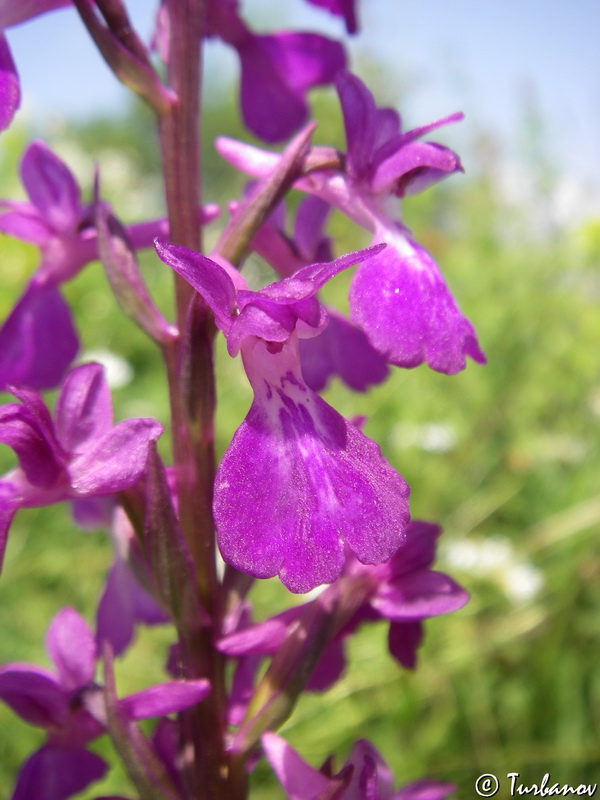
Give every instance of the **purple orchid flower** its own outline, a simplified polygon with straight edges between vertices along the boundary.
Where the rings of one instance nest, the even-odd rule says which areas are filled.
[[[238,14],[238,3],[234,0],[211,0],[207,9],[207,27],[209,36],[217,36],[236,49],[241,62],[241,108],[245,124],[253,133],[268,142],[282,141],[290,136],[306,121],[308,110],[305,95],[311,87],[332,83],[338,71],[345,68],[345,55],[342,45],[323,36],[311,33],[279,32],[268,35],[258,35],[252,32]]]
[[[442,529],[434,523],[413,520],[410,524],[405,544],[384,564],[368,567],[353,560],[348,561],[345,574],[361,578],[370,588],[365,601],[340,633],[340,638],[344,638],[354,631],[361,623],[367,621],[386,620],[390,622],[388,641],[390,652],[402,666],[412,670],[416,667],[417,650],[423,638],[423,620],[455,611],[463,607],[469,601],[469,594],[447,574],[430,569],[435,557],[436,544]]]
[[[469,594],[449,576],[431,569],[435,556],[436,541],[442,531],[436,524],[420,521],[411,521],[408,527],[406,541],[388,562],[376,566],[362,565],[350,555],[338,584],[346,582],[348,596],[361,598],[358,606],[344,622],[324,651],[307,684],[307,691],[322,691],[330,687],[341,675],[345,666],[343,643],[363,622],[383,620],[390,622],[388,641],[391,654],[406,668],[415,669],[418,649],[423,637],[423,620],[458,610],[468,602]],[[286,610],[260,623],[252,625],[246,613],[235,630],[231,631],[218,642],[218,649],[229,657],[238,659],[238,670],[244,681],[237,697],[236,720],[242,717],[241,708],[251,695],[254,675],[264,657],[275,653],[284,642],[291,629],[305,613],[310,603],[305,603]]]
[[[443,800],[457,788],[452,784],[426,780],[417,781],[394,791],[392,773],[385,761],[371,743],[365,740],[357,740],[341,771],[336,775],[310,767],[285,740],[273,733],[265,733],[261,739],[264,752],[283,788],[290,800]]]
[[[224,269],[207,258],[186,249],[156,241],[158,255],[198,291],[214,313],[217,326],[224,332],[231,356],[241,351],[244,367],[254,392],[253,405],[222,459],[215,481],[214,509],[219,546],[226,562],[256,577],[278,576],[291,591],[304,592],[320,584],[335,581],[344,566],[344,546],[348,546],[361,562],[375,564],[386,561],[402,543],[408,521],[408,486],[383,458],[379,448],[307,387],[301,373],[298,339],[317,335],[326,323],[326,313],[314,296],[333,275],[375,252],[369,250],[344,256],[330,263],[309,265],[279,282],[254,292],[242,287],[243,277],[230,268],[239,288]]]
[[[56,615],[49,628],[46,642],[48,651],[55,666],[55,672],[34,665],[13,663],[0,667],[0,699],[28,723],[47,730],[47,742],[25,762],[19,774],[11,800],[63,800],[83,790],[91,783],[103,777],[107,767],[105,761],[85,748],[89,743],[105,732],[102,690],[94,681],[96,666],[96,646],[93,634],[84,619],[73,608],[64,608]],[[117,712],[128,722],[160,716],[185,709],[205,698],[210,690],[207,680],[171,681],[154,686],[118,701]]]
[[[331,308],[327,306],[328,324],[318,337],[300,340],[300,351],[304,381],[314,391],[321,391],[333,375],[337,375],[354,391],[365,392],[370,386],[381,383],[388,376],[388,369],[385,359],[370,343],[362,329]],[[287,277],[310,262],[332,260],[330,241],[323,233],[323,228],[332,207],[316,195],[304,199],[299,205],[295,221],[293,237],[289,238],[283,232],[283,221],[273,215],[261,228],[252,243],[252,247],[272,266],[281,277]]]
[[[70,170],[44,143],[37,141],[27,147],[21,163],[21,179],[29,197],[28,201],[0,201],[0,232],[38,246],[42,261],[32,280],[0,330],[0,389],[10,385],[27,386],[37,390],[52,388],[59,383],[77,353],[78,339],[73,323],[71,313],[58,288],[60,284],[72,279],[86,264],[98,258],[98,240],[91,207],[82,205],[79,188]],[[167,233],[168,227],[164,219],[130,225],[126,230],[132,245],[139,249],[150,246],[155,236]],[[212,206],[204,210],[201,222],[214,217],[219,210]]]
[[[345,173],[324,169],[297,181],[296,187],[322,198],[373,234],[373,244],[386,243],[387,247],[357,269],[350,289],[350,308],[353,319],[363,328],[372,344],[392,364],[410,369],[424,362],[437,371],[452,375],[464,368],[468,356],[478,363],[486,363],[472,325],[461,313],[432,257],[412,239],[410,232],[400,219],[389,217],[389,195],[400,197],[419,192],[431,184],[462,169],[458,156],[446,147],[418,140],[431,131],[462,118],[458,113],[410,131],[402,132],[398,114],[393,109],[377,108],[372,95],[360,80],[349,73],[339,73],[336,80],[346,128],[347,150]],[[218,152],[239,168],[259,178],[271,170],[280,157],[223,138],[217,141]]]
[[[161,435],[163,426],[151,419],[130,419],[113,426],[110,394],[100,365],[91,363],[74,368],[66,378],[58,397],[54,423],[41,397],[34,390],[13,389],[13,394],[22,402],[0,406],[0,442],[11,446],[19,460],[19,466],[0,478],[0,563],[4,552],[8,530],[13,517],[19,508],[36,507],[79,498],[110,495],[133,485],[143,473],[146,463],[149,445]]]

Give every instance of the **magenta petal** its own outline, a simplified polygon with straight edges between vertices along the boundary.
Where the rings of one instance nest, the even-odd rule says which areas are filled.
[[[78,224],[81,212],[80,190],[72,174],[65,164],[42,141],[35,141],[27,148],[21,163],[21,177],[32,203],[57,232],[63,233],[74,230]]]
[[[146,465],[149,444],[160,436],[163,429],[161,425],[153,419],[130,419],[119,423],[93,446],[74,459],[70,466],[71,482],[74,490],[80,495],[95,494],[110,494],[132,486],[142,474]]]
[[[417,661],[417,650],[421,643],[424,635],[422,622],[391,622],[388,635],[388,645],[391,655],[403,666],[408,669],[415,669]]]
[[[70,372],[63,384],[57,403],[55,415],[57,434],[62,445],[69,453],[76,454],[109,432],[112,425],[112,403],[109,389],[105,379],[103,367],[99,364],[89,363],[77,367]]]
[[[9,664],[0,668],[0,699],[25,721],[33,725],[48,728],[59,727],[66,722],[69,712],[67,694],[48,670],[24,664]]]
[[[87,623],[74,609],[68,607],[61,610],[54,618],[48,630],[46,641],[47,648],[56,666],[61,684],[65,690],[73,690],[84,686],[93,680],[95,671],[96,649],[93,635]]]
[[[210,693],[210,683],[204,679],[189,681],[172,681],[163,683],[129,696],[119,701],[119,709],[128,720],[138,720],[160,716],[184,710],[202,701]]]
[[[46,434],[41,424],[21,405],[12,403],[0,407],[0,443],[7,445],[14,450],[19,460],[21,470],[32,485],[43,488],[51,488],[58,482],[64,472],[64,463],[52,440]]]
[[[394,555],[388,564],[381,568],[386,570],[385,582],[390,583],[407,573],[423,569],[432,565],[435,558],[436,544],[438,539],[442,532],[440,526],[434,523],[412,519],[408,528],[406,542]]]
[[[389,190],[398,182],[403,189],[403,195],[413,178],[417,179],[422,171],[433,170],[438,179],[462,168],[457,155],[449,149],[433,143],[423,142],[414,142],[403,146],[390,156],[378,163],[373,173],[371,184],[373,191],[378,192]]]
[[[445,614],[463,607],[469,601],[469,594],[452,579],[443,573],[426,569],[405,574],[396,582],[383,586],[371,600],[371,605],[385,618],[396,621],[407,621]]]
[[[333,261],[329,248],[329,241],[323,233],[326,221],[331,211],[331,206],[320,198],[316,196],[308,196],[302,200],[298,207],[294,228],[294,240],[298,249],[306,262],[319,261]],[[326,252],[322,251],[327,248]]]
[[[16,305],[0,330],[0,388],[9,385],[23,385],[40,390],[53,388],[58,385],[76,355],[79,345],[70,310],[59,291],[53,286],[38,287],[30,286]]]
[[[10,124],[16,111],[20,104],[21,97],[18,74],[6,39],[0,29],[0,130],[6,129]]]
[[[346,664],[345,651],[343,642],[338,639],[331,642],[324,651],[312,672],[306,686],[307,691],[321,692],[330,688],[343,674]]]
[[[345,67],[345,57],[343,48],[339,43],[318,35],[309,33],[278,33],[265,36],[249,36],[238,47],[242,69],[241,102],[244,121],[251,131],[266,141],[277,142],[289,137],[306,119],[307,107],[304,95],[308,88],[333,82],[336,73]]]
[[[227,338],[228,351],[232,356],[238,353],[242,341],[248,336],[256,336],[270,342],[285,342],[291,334],[297,322],[297,318],[292,309],[276,303],[257,293],[253,293],[255,301],[247,304],[233,322]]]
[[[330,781],[321,773],[307,764],[291,746],[280,737],[273,733],[266,733],[260,738],[266,757],[290,800],[312,800],[317,797],[329,787]]]
[[[277,356],[269,353],[264,343],[259,341],[243,352],[245,365],[255,393],[254,403],[224,455],[216,477],[214,507],[219,545],[226,562],[258,578],[277,575],[292,592],[305,592],[322,583],[333,582],[344,564],[344,545],[348,546],[362,563],[377,564],[387,560],[402,543],[408,519],[408,486],[383,458],[379,448],[306,387],[295,373],[298,358],[289,342]]]
[[[161,260],[173,269],[187,281],[204,299],[214,314],[220,329],[227,334],[229,329],[236,302],[235,287],[227,272],[219,265],[205,256],[183,247],[163,242],[156,238],[155,245],[157,253]]]
[[[278,616],[233,633],[222,639],[217,643],[217,649],[229,657],[238,657],[249,654],[262,654],[273,653],[285,640],[288,630],[288,625],[291,620],[283,616]]]
[[[403,787],[394,795],[394,800],[444,800],[452,793],[456,791],[456,787],[454,784],[425,780],[420,780]]]
[[[25,242],[39,246],[46,244],[51,237],[55,235],[54,231],[40,215],[39,211],[30,203],[4,200],[0,202],[0,232],[21,240]]]
[[[377,108],[372,94],[362,82],[355,76],[348,72],[338,74],[336,81],[336,85],[342,109],[346,134],[349,173],[357,177],[363,176],[367,171],[371,157],[377,142],[378,133],[377,118]]]
[[[111,522],[114,503],[111,498],[101,497],[75,498],[71,504],[71,511],[74,522],[80,527],[86,530],[96,530],[100,528],[108,529]]]
[[[31,756],[22,767],[11,800],[66,800],[86,788],[89,784],[102,778],[108,766],[100,757],[82,748],[66,748],[51,744],[47,744]]]
[[[166,621],[165,615],[137,582],[125,562],[117,560],[111,569],[97,610],[96,639],[100,651],[105,640],[111,643],[114,655],[120,655],[132,641],[137,620],[152,624]]]
[[[331,309],[327,309],[328,313],[328,325],[318,337],[300,340],[300,350],[302,365],[302,373],[308,386],[315,391],[322,391],[331,376],[338,375],[352,390],[364,392],[371,386],[385,381],[389,371],[385,358],[372,346],[363,330]]]
[[[319,290],[332,278],[340,272],[355,264],[367,261],[377,256],[386,247],[380,243],[358,251],[354,251],[339,257],[330,262],[310,264],[300,269],[290,278],[285,278],[272,287],[279,285],[281,294],[289,290],[286,288],[298,282],[311,282],[313,287],[311,293],[314,294]],[[306,296],[302,294],[298,296]]]
[[[393,776],[389,767],[372,744],[365,740],[358,740],[354,745],[345,765],[352,766],[353,770],[349,785],[344,794],[344,800],[388,800],[392,800],[393,786]]]
[[[460,311],[433,259],[422,247],[399,234],[388,232],[385,237],[388,245],[384,250],[359,266],[352,283],[350,293],[350,305],[353,319],[364,329],[374,347],[384,355],[390,363],[408,368],[427,362],[432,369],[452,375],[464,369],[467,355],[479,363],[485,363],[485,357],[479,347],[474,329]]]

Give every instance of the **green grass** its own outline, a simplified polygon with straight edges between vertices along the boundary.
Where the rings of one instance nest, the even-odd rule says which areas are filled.
[[[525,782],[539,782],[546,771],[563,784],[600,780],[600,674],[596,667],[600,637],[600,497],[598,492],[600,413],[598,278],[600,227],[593,220],[578,230],[549,230],[543,237],[532,231],[526,208],[512,209],[500,199],[482,161],[474,179],[457,178],[405,203],[407,218],[419,239],[434,252],[461,306],[475,325],[489,361],[485,368],[471,364],[459,376],[445,377],[423,367],[409,371],[395,370],[387,384],[357,397],[335,383],[325,393],[326,399],[346,415],[367,414],[366,433],[381,444],[384,454],[411,484],[413,516],[440,522],[445,528],[439,562],[472,592],[471,603],[459,613],[429,621],[416,672],[402,671],[386,654],[385,625],[366,627],[349,642],[349,666],[344,678],[328,694],[304,696],[282,733],[315,766],[333,752],[341,764],[356,737],[370,738],[393,767],[398,783],[425,775],[458,783],[460,798],[474,797],[473,781],[482,772],[520,772]],[[12,529],[0,591],[0,660],[45,663],[43,636],[51,617],[64,605],[73,605],[91,621],[110,559],[110,547],[103,532],[84,534],[74,528],[66,507],[20,512]],[[100,267],[94,264],[66,287],[86,348],[103,346],[123,356],[134,368],[134,383],[113,393],[117,416],[150,415],[167,422],[166,399],[158,355],[131,323],[114,311]],[[536,597],[518,603],[506,595],[506,563],[485,568],[451,568],[453,548],[466,541],[477,547],[499,540],[512,548],[512,562],[525,562],[541,574],[544,583]],[[219,345],[217,447],[222,452],[249,405],[250,393],[239,363],[230,360]],[[136,645],[117,668],[120,692],[132,691],[161,677],[169,630],[141,630]],[[19,763],[44,738],[0,705],[0,798],[7,796]],[[5,313],[35,265],[35,251],[2,239],[3,267],[0,277],[0,302]],[[258,617],[285,605],[285,593],[274,580],[257,584],[255,596]],[[153,258],[145,257],[142,264],[153,291],[169,306],[170,274]],[[91,799],[102,793],[132,793],[123,771],[118,770],[81,797]],[[257,798],[283,796],[264,764],[253,775]],[[327,292],[327,300],[343,308],[349,276],[341,275]],[[423,449],[433,425],[450,437],[448,449]],[[221,182],[208,192],[208,199],[228,197],[227,167],[214,174]],[[337,219],[332,229],[346,233],[346,248],[365,243]],[[3,447],[4,466],[13,462]]]

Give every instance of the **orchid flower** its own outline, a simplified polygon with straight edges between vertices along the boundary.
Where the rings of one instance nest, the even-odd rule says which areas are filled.
[[[198,291],[214,313],[217,326],[225,333],[230,356],[240,352],[255,397],[251,408],[222,459],[215,480],[214,510],[219,546],[225,561],[257,578],[278,575],[290,591],[301,592],[335,580],[343,569],[345,545],[364,563],[375,564],[385,562],[403,542],[408,518],[408,486],[383,458],[378,447],[306,386],[301,372],[298,339],[317,335],[326,325],[326,313],[314,296],[334,274],[375,253],[374,249],[346,255],[334,261],[306,266],[290,277],[256,292],[243,288],[244,278],[231,267],[229,273],[210,259],[186,249],[156,241],[158,255]]]
[[[81,791],[104,775],[107,765],[100,757],[88,751],[85,746],[106,731],[101,687],[95,681],[97,652],[94,636],[85,620],[72,608],[64,608],[54,618],[49,628],[46,641],[48,651],[55,666],[55,672],[31,664],[11,663],[0,667],[0,699],[29,724],[46,729],[48,735],[46,743],[28,758],[21,769],[11,800],[64,800]],[[211,691],[207,680],[170,681],[150,687],[118,701],[117,712],[127,723],[180,711],[201,701]]]
[[[472,325],[461,313],[431,255],[415,241],[399,216],[389,216],[390,195],[400,198],[422,190],[431,184],[462,169],[459,159],[451,150],[434,143],[418,141],[421,137],[443,125],[462,119],[462,114],[456,114],[412,130],[402,132],[399,115],[393,109],[377,108],[372,95],[360,80],[349,73],[339,73],[336,81],[346,128],[347,151],[343,173],[332,169],[319,170],[296,181],[297,188],[320,197],[373,234],[372,244],[385,243],[387,247],[357,269],[350,288],[350,309],[353,318],[366,333],[371,343],[392,364],[409,369],[425,362],[436,371],[453,374],[465,368],[467,356],[480,363],[486,362]],[[239,169],[259,177],[269,173],[278,161],[278,156],[222,138],[216,141],[219,152]]]
[[[305,94],[312,87],[332,83],[337,72],[345,67],[345,55],[342,45],[318,34],[291,32],[278,32],[266,35],[253,33],[239,15],[236,0],[209,0],[207,11],[208,36],[217,36],[237,51],[241,67],[241,108],[245,124],[253,133],[268,142],[282,141],[290,136],[306,121],[308,110]]]
[[[343,767],[336,776],[310,767],[286,741],[272,732],[262,736],[262,745],[266,756],[287,795],[290,800],[443,800],[456,789],[452,784],[421,780],[402,787],[394,791],[392,773],[385,761],[371,743],[365,740],[357,741]]]
[[[98,258],[98,237],[94,224],[92,207],[83,205],[79,187],[69,168],[43,142],[37,141],[28,146],[21,163],[21,178],[28,195],[29,201],[0,200],[0,232],[37,246],[40,251],[41,263],[25,291],[0,330],[0,386],[17,385],[38,389],[52,388],[58,384],[74,358],[79,346],[70,311],[59,290],[60,284],[72,279],[86,264]],[[128,226],[125,231],[133,246],[138,249],[150,246],[156,234],[166,234],[168,227],[165,220],[154,220]],[[201,223],[213,218],[219,211],[215,206],[208,206],[201,214]]]
[[[100,365],[91,363],[79,366],[69,373],[58,396],[54,422],[41,397],[34,390],[13,389],[13,394],[22,402],[0,406],[0,442],[12,448],[19,459],[19,465],[0,479],[0,560],[3,555],[8,531],[14,515],[19,508],[36,507],[82,498],[111,495],[134,485],[145,469],[149,445],[161,435],[163,426],[151,419],[130,419],[113,426],[110,394]]]
[[[345,666],[343,643],[362,623],[383,620],[389,622],[388,640],[390,652],[403,667],[415,669],[417,650],[423,639],[423,620],[461,609],[467,602],[470,595],[448,575],[431,569],[435,554],[436,541],[442,531],[438,525],[422,521],[411,521],[408,526],[406,540],[388,562],[375,566],[363,565],[350,555],[339,582],[347,585],[347,592],[355,604],[357,595],[361,598],[357,608],[351,612],[324,651],[307,684],[307,690],[321,691],[330,687],[340,676]],[[290,608],[260,623],[251,624],[246,613],[237,629],[230,632],[218,642],[218,649],[227,656],[238,659],[240,676],[246,679],[237,701],[238,708],[250,693],[251,680],[263,657],[274,654],[284,642],[291,628],[303,615],[310,602]]]

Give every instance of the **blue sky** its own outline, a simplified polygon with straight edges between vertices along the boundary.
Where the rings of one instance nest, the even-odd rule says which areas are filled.
[[[407,124],[419,124],[461,108],[467,115],[461,131],[444,131],[444,143],[458,146],[479,130],[494,131],[510,153],[522,133],[523,109],[533,103],[544,119],[549,153],[565,171],[600,190],[600,48],[597,41],[600,28],[600,1],[576,0],[569,4],[542,0],[375,0],[358,0],[364,33],[349,43],[353,63],[367,60],[386,69],[385,102],[401,103]],[[76,13],[71,9],[58,11],[7,32],[22,77],[26,108],[36,123],[49,114],[82,116],[93,108],[112,108],[124,105],[125,94],[89,43]],[[247,0],[243,5],[247,18],[264,31],[286,24],[319,31],[338,38],[343,36],[342,22],[300,0]],[[236,75],[235,58],[216,43],[209,48],[208,74]],[[143,35],[150,35],[155,3],[151,0],[131,0],[127,4]]]

